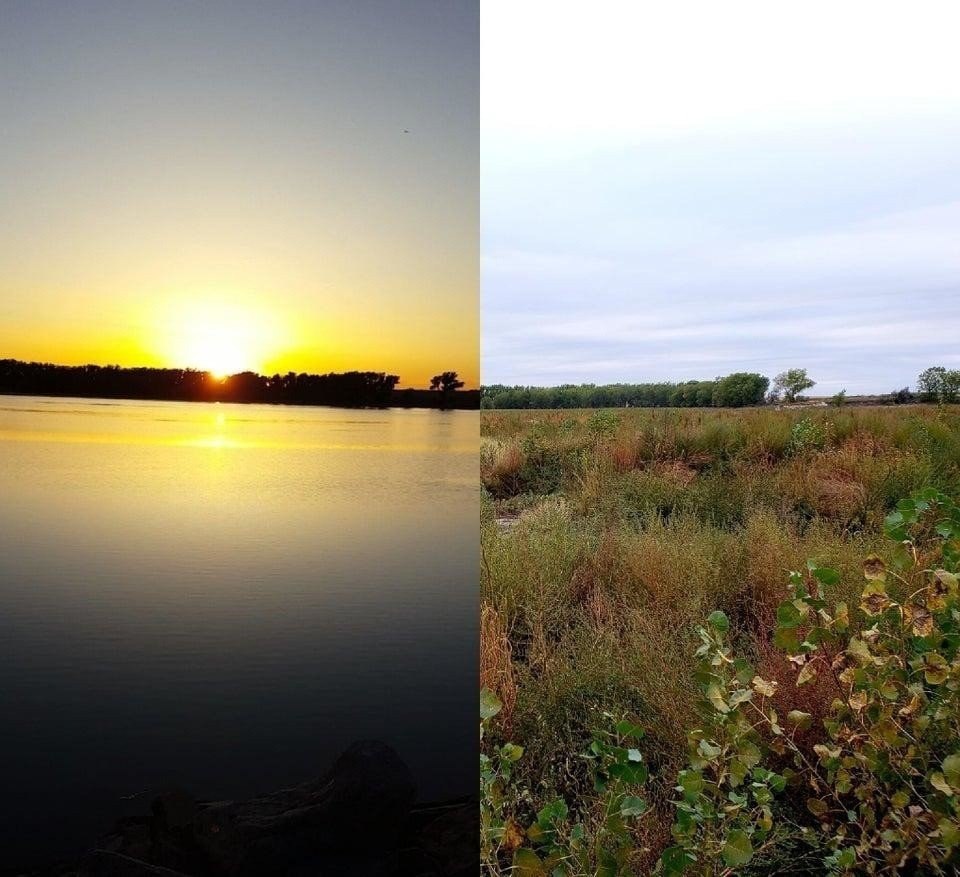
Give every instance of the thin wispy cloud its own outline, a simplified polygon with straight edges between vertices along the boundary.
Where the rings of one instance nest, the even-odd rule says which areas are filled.
[[[613,2],[586,18],[574,4],[561,5],[546,25],[533,14],[511,12],[494,1],[487,15],[483,133],[483,381],[542,384],[708,378],[733,370],[757,370],[769,375],[793,366],[807,367],[822,391],[881,392],[906,385],[928,364],[960,364],[956,334],[960,319],[960,63],[942,37],[957,15],[948,5],[928,4],[911,11],[875,4],[811,5],[784,29],[763,3],[717,11],[690,2],[639,13]]]

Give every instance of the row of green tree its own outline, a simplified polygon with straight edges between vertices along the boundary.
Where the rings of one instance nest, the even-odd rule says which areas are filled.
[[[700,381],[599,385],[570,385],[547,387],[490,385],[482,388],[481,407],[501,409],[534,408],[665,407],[738,407],[761,404],[764,400],[770,384],[769,379],[759,374],[742,372],[733,374],[710,381]]]
[[[816,385],[804,368],[793,368],[776,375],[772,385],[768,378],[757,373],[740,372],[706,381],[669,382],[597,385],[564,385],[553,387],[489,385],[481,387],[481,407],[487,409],[536,409],[628,407],[736,407],[797,402],[803,398],[802,393]],[[949,403],[960,401],[960,370],[936,366],[925,370],[918,376],[916,393],[907,387],[876,398],[880,403],[901,404],[915,401]],[[842,405],[846,400],[846,391],[842,390],[832,397],[831,404]]]

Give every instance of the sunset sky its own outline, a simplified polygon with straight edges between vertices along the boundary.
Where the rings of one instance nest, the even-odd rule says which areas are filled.
[[[478,25],[476,4],[467,0],[345,0],[341,2],[173,3],[90,2],[81,4],[7,3],[0,5],[0,282],[0,356],[56,362],[199,367],[216,371],[299,371],[386,370],[401,375],[401,386],[424,386],[436,372],[456,368],[472,387],[478,380],[477,258],[478,138]]]

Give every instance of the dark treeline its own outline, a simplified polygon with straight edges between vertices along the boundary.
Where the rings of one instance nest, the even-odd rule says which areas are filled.
[[[598,385],[566,385],[555,387],[532,387],[493,385],[481,387],[481,407],[501,409],[538,408],[669,407],[739,407],[763,403],[769,384],[767,377],[754,373],[737,373],[710,381],[691,381],[680,383],[654,383]]]
[[[458,390],[454,392],[449,392],[445,395],[434,390],[422,389],[398,389],[393,391],[390,405],[397,407],[438,408],[466,410],[477,410],[480,406],[480,390]]]
[[[478,407],[479,391],[443,394],[427,390],[396,390],[399,376],[378,372],[358,371],[320,375],[290,372],[282,375],[265,376],[245,371],[219,380],[208,372],[190,369],[148,368],[122,368],[118,366],[67,366],[0,359],[0,393],[12,394],[161,400],[324,405],[347,407],[385,407],[393,405],[412,407]]]

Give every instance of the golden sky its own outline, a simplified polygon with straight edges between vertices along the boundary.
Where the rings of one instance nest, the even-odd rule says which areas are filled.
[[[218,372],[383,370],[401,375],[400,386],[425,386],[436,372],[455,368],[471,387],[479,382],[478,241],[477,25],[474,4],[384,3],[253,5],[222,16],[213,4],[130,6],[91,3],[41,14],[30,3],[14,6],[0,35],[0,109],[7,133],[0,144],[0,357],[56,362],[197,367]]]

